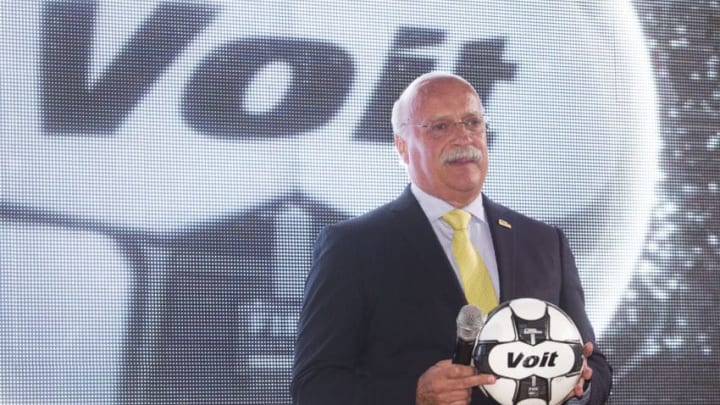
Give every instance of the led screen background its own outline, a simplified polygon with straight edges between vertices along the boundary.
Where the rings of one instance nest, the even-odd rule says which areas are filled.
[[[489,196],[523,212],[561,226],[569,235],[586,289],[588,311],[616,374],[612,403],[715,403],[718,392],[718,214],[720,89],[718,83],[720,7],[714,2],[507,2],[191,2],[50,1],[3,3],[0,48],[0,397],[1,403],[287,403],[293,337],[313,240],[323,225],[356,215],[393,198],[408,184],[393,148],[388,114],[392,101],[412,78],[432,68],[462,73],[478,88],[491,120]]]

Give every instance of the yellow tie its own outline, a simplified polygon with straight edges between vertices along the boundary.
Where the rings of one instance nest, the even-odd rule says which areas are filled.
[[[468,225],[472,215],[463,210],[456,209],[445,214],[443,218],[454,230],[452,241],[452,249],[461,278],[462,283],[468,303],[478,306],[485,315],[497,306],[498,300],[487,269],[481,257],[473,246],[469,238]]]

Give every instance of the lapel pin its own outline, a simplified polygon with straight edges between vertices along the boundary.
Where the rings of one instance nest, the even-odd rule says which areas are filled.
[[[512,229],[512,225],[510,223],[503,219],[499,219],[498,222],[500,226],[510,229]]]

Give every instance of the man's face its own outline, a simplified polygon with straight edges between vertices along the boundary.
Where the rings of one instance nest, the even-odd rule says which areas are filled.
[[[399,154],[407,165],[409,175],[413,182],[425,192],[442,199],[457,207],[465,206],[479,195],[488,170],[488,153],[485,130],[473,133],[460,124],[452,125],[446,135],[434,138],[432,129],[423,125],[440,122],[454,123],[473,118],[484,119],[483,108],[475,91],[464,82],[450,77],[432,79],[419,85],[416,91],[409,96],[404,114],[402,130],[395,138],[395,144]],[[475,157],[470,157],[472,149],[478,152]],[[457,159],[457,155],[465,156]]]

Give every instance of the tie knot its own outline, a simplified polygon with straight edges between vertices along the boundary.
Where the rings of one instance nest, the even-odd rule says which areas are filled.
[[[442,217],[455,231],[468,229],[467,228],[471,218],[471,214],[463,210],[456,209],[447,213]]]

